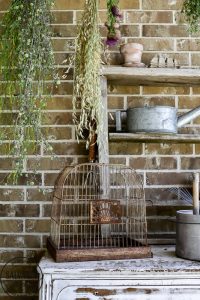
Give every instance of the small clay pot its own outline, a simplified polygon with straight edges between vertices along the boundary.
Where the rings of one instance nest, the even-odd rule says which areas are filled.
[[[132,42],[124,44],[120,47],[120,51],[124,59],[124,63],[127,64],[140,64],[141,62],[142,53],[143,49],[143,45],[138,43],[130,43]]]

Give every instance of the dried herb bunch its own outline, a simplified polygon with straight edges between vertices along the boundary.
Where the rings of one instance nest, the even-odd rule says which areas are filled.
[[[120,22],[122,18],[122,14],[119,8],[119,0],[107,0],[107,22],[105,23],[105,27],[106,25],[108,31],[106,43],[109,46],[114,46],[118,43],[121,38],[120,26]]]
[[[33,154],[35,149],[40,145],[44,143],[48,148],[48,144],[45,140],[44,134],[41,127],[42,123],[43,111],[46,106],[46,102],[51,92],[51,84],[47,85],[46,80],[52,80],[54,76],[54,59],[51,41],[52,34],[50,28],[51,15],[50,10],[53,4],[54,0],[31,0],[27,1],[21,0],[13,0],[7,13],[5,13],[1,26],[2,29],[0,39],[0,76],[2,80],[1,85],[0,97],[1,115],[1,126],[6,130],[3,130],[2,143],[6,144],[6,154],[13,155],[15,164],[12,176],[12,181],[17,182],[18,178],[25,172],[25,160],[28,154]]]
[[[76,128],[77,138],[85,138],[85,132],[88,132],[88,134],[86,146],[88,147],[94,134],[98,134],[101,129],[101,125],[99,121],[100,117],[100,107],[101,103],[100,98],[101,94],[100,81],[100,70],[102,46],[99,29],[98,0],[86,0],[84,9],[78,30],[78,34],[76,42],[74,76],[74,93],[73,97],[74,119],[75,126]]]
[[[200,1],[198,0],[185,0],[183,3],[182,11],[185,15],[187,23],[188,21],[190,32],[193,33],[197,32],[199,30],[200,14]]]

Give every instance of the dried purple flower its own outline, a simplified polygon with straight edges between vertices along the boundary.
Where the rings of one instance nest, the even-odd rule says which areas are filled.
[[[107,46],[111,47],[115,46],[118,42],[118,39],[113,37],[108,37],[105,43],[106,43]]]
[[[118,6],[119,0],[107,0],[108,17],[108,21],[105,23],[105,27],[106,25],[108,31],[106,43],[109,46],[114,46],[118,43],[121,38],[121,34],[119,29],[120,25],[121,24],[119,24],[122,18],[122,14]]]
[[[118,17],[120,17],[121,19],[122,15],[119,9],[116,5],[115,5],[111,7],[111,11],[113,15],[113,16]]]

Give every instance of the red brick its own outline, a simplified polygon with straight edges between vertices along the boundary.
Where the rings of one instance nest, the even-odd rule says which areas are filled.
[[[29,188],[31,189],[27,189],[27,200],[30,201],[34,201],[32,202],[37,201],[35,202],[40,201],[51,201],[52,199],[53,189],[49,189],[45,188],[43,189],[39,189],[37,188],[33,189]]]
[[[44,119],[43,124],[46,125],[73,125],[72,117],[72,113],[66,112],[50,112],[46,113]]]
[[[173,96],[169,96],[161,95],[159,96],[131,96],[127,98],[127,101],[128,107],[141,107],[145,105],[148,106],[153,106],[157,105],[162,106],[175,106],[175,97]]]
[[[7,235],[0,235],[0,247],[23,248],[40,248],[40,238],[39,236],[27,235],[26,236],[22,235],[12,235],[5,234]]]
[[[181,160],[181,169],[188,170],[200,170],[200,157],[182,157]]]
[[[4,250],[0,250],[0,262],[3,263],[7,262],[16,258],[17,257],[23,257],[24,254],[23,251],[17,250],[8,250],[8,249],[6,250],[2,249]]]
[[[41,170],[61,170],[67,165],[71,165],[75,163],[73,159],[74,158],[68,157],[64,158],[56,157],[42,157],[41,159],[33,158],[28,160],[27,165],[27,169],[30,170],[36,170],[34,169]]]
[[[0,0],[0,10],[3,11],[8,9],[11,2],[11,0]]]
[[[77,33],[77,27],[78,26],[74,25],[69,24],[71,25],[52,25],[53,36],[56,37],[76,37]]]
[[[29,219],[31,220],[26,220],[26,226],[25,224],[26,232],[36,232],[41,233],[45,232],[49,233],[50,231],[50,220],[48,220],[44,219],[46,220],[39,219],[41,220]]]
[[[47,173],[49,174],[45,174],[44,177],[44,181],[46,186],[54,186],[55,184],[55,182],[58,176],[58,173]]]
[[[54,11],[53,14],[53,19],[52,24],[68,24],[73,23],[73,11]]]
[[[132,168],[137,169],[147,169],[145,170],[152,169],[170,169],[176,169],[177,167],[177,163],[176,158],[168,157],[145,157],[147,158],[141,157],[136,157],[134,158],[130,158],[129,163]]]
[[[53,148],[53,153],[57,155],[70,155],[74,156],[79,155],[88,155],[88,150],[87,152],[85,143],[80,142],[79,144],[76,142],[69,142],[67,143],[63,142],[61,143],[51,143],[51,144]],[[50,154],[48,152],[44,154]]]
[[[35,217],[39,216],[39,210],[40,212],[39,205],[37,204],[0,204],[0,216],[3,217]]]
[[[139,94],[140,92],[140,88],[137,86],[118,86],[113,84],[109,84],[108,87],[108,92],[111,94],[116,94],[114,95],[121,94],[129,95],[132,94]]]
[[[142,154],[142,144],[140,143],[134,143],[134,144],[130,142],[131,143],[127,142],[120,143],[118,142],[110,142],[109,149],[110,154],[113,155],[135,155]]]
[[[172,172],[165,172],[167,173],[161,172],[149,173],[151,172],[147,173],[148,182],[146,183],[149,185],[170,185],[168,186],[177,185],[186,185],[191,184],[192,178],[192,174],[187,172],[176,172],[178,173]]]
[[[176,95],[189,94],[190,92],[190,88],[186,86],[152,86],[144,86],[143,89],[143,94],[147,95],[150,94],[161,94],[162,96],[165,95]]]
[[[171,11],[128,11],[126,14],[126,22],[129,23],[169,23],[173,23],[173,12]]]
[[[59,127],[59,125],[56,127],[49,127],[48,125],[45,127],[43,127],[43,132],[45,136],[46,136],[48,140],[67,140],[72,139],[72,126],[67,127]]]
[[[0,220],[0,232],[22,232],[23,230],[23,221],[21,220],[15,220],[4,219]]]
[[[182,7],[183,0],[178,0],[174,1],[168,0],[162,1],[164,0],[143,0],[142,3],[142,9],[157,10],[173,10],[178,9],[179,11]]]
[[[0,201],[24,201],[24,190],[22,189],[6,188],[0,188]]]
[[[172,144],[168,143],[160,144],[147,143],[145,146],[145,154],[150,154],[155,156],[158,155],[173,155],[171,156],[182,154],[191,154],[193,153],[193,149],[192,144]]]
[[[151,37],[149,36],[156,37],[188,37],[189,35],[187,28],[187,26],[183,25],[143,25],[143,36],[146,37]]]

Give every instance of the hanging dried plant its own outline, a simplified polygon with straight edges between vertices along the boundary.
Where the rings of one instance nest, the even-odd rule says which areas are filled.
[[[87,148],[92,138],[95,133],[99,133],[101,126],[99,121],[100,117],[100,109],[101,103],[100,99],[101,95],[100,78],[100,71],[102,47],[100,33],[99,31],[98,0],[86,0],[84,9],[78,31],[76,45],[74,75],[74,94],[73,98],[74,120],[76,128],[77,138],[85,138],[85,132],[88,132],[87,143]]]
[[[191,33],[195,33],[199,30],[200,14],[200,1],[198,0],[185,0],[183,3],[182,12],[185,14],[186,20],[187,21],[189,25],[189,29]]]
[[[46,102],[51,92],[51,84],[47,86],[46,80],[52,80],[54,76],[54,59],[51,41],[51,35],[50,27],[51,15],[50,10],[53,4],[54,0],[31,0],[27,1],[21,0],[13,0],[9,8],[2,21],[0,41],[0,65],[1,89],[0,94],[1,122],[3,129],[2,139],[7,141],[6,154],[14,156],[13,162],[15,162],[14,170],[12,174],[12,181],[17,182],[18,178],[25,172],[24,163],[27,155],[34,152],[41,144],[45,143],[45,138],[41,128],[43,111],[46,105]]]
[[[120,26],[120,22],[122,18],[122,14],[119,8],[119,0],[107,0],[107,21],[105,24],[107,28],[108,32],[107,36],[106,45],[111,47],[116,45],[119,42],[121,38]]]

